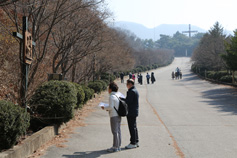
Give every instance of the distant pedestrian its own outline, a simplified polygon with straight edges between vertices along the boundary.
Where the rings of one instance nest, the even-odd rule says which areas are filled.
[[[139,147],[139,139],[138,135],[137,124],[136,120],[138,116],[139,110],[139,96],[138,92],[135,87],[134,85],[134,81],[130,79],[128,80],[127,81],[127,86],[128,90],[127,92],[127,96],[125,100],[128,106],[128,112],[127,119],[130,135],[130,144],[125,147],[126,149],[130,149],[134,148]]]
[[[151,75],[151,79],[152,85],[156,80],[154,74],[154,72],[152,72]]]
[[[141,86],[143,83],[143,77],[141,73],[140,74],[140,78],[139,76],[140,82]]]
[[[178,66],[175,71],[179,73],[180,70]]]
[[[118,109],[119,105],[119,100],[117,95],[118,87],[116,83],[113,82],[109,84],[108,93],[110,94],[109,101],[109,106],[107,107],[102,106],[101,108],[107,110],[109,112],[110,120],[111,129],[113,136],[113,146],[109,149],[106,150],[109,152],[117,152],[122,150],[120,149],[121,143],[121,128],[120,130],[121,122],[121,117],[120,117],[115,109],[115,108]]]
[[[174,80],[175,76],[175,74],[173,70],[171,75],[173,80]]]
[[[137,77],[138,82],[140,85],[140,74],[138,72]]]
[[[120,74],[121,83],[124,83],[124,73],[122,71]]]
[[[180,79],[182,79],[182,74],[181,69],[179,73]]]
[[[132,73],[130,71],[129,75],[129,79],[132,79]]]
[[[149,84],[150,76],[147,72],[146,79],[147,77],[147,84]]]
[[[132,79],[134,80],[134,84],[135,82],[136,77],[135,74],[132,74]]]

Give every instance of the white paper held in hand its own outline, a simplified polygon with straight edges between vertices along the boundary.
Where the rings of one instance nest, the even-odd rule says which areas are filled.
[[[126,98],[121,92],[117,92],[117,94],[116,95],[120,98]]]
[[[109,105],[109,104],[101,102],[100,102],[98,106],[101,107],[108,107]]]

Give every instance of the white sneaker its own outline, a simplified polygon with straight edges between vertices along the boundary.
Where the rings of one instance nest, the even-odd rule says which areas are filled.
[[[136,145],[130,144],[124,147],[127,149],[133,149],[137,147]]]
[[[139,144],[137,142],[136,146],[139,147]]]
[[[112,147],[108,149],[107,148],[107,152],[118,152],[122,150],[120,148],[116,148]]]

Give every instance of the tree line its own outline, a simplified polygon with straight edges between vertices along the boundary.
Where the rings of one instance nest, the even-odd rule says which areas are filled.
[[[160,35],[160,39],[156,41],[154,41],[151,39],[142,40],[146,48],[153,48],[166,49],[173,50],[176,57],[185,56],[192,56],[192,54],[195,48],[197,47],[200,40],[203,37],[204,33],[198,33],[193,36],[189,38],[189,37],[177,31],[173,36],[170,36],[162,34]]]
[[[232,72],[232,81],[234,84],[235,80],[235,71],[237,71],[237,30],[234,31],[234,36],[230,35],[228,36],[224,33],[224,29],[219,22],[216,22],[210,29],[202,38],[198,46],[195,50],[192,56],[193,63],[193,67],[194,69],[198,69],[199,73],[203,73],[205,71],[213,71],[218,72],[225,71],[224,75],[230,71]],[[229,77],[223,75],[219,77],[221,78],[222,76],[225,81]]]
[[[29,30],[32,34],[32,38],[36,45],[33,50],[33,62],[29,69],[28,90],[27,98],[31,96],[37,87],[47,80],[48,74],[53,73],[60,73],[65,78],[70,81],[80,83],[87,83],[95,78],[99,78],[102,73],[111,73],[129,70],[141,65],[149,65],[157,63],[170,61],[173,56],[172,51],[164,49],[147,49],[143,44],[142,40],[126,31],[116,28],[111,27],[112,13],[107,9],[106,4],[103,0],[43,0],[39,1],[31,0],[5,0],[0,2],[0,60],[2,64],[0,66],[0,98],[7,98],[15,102],[19,99],[19,88],[22,83],[21,79],[22,71],[20,64],[23,60],[19,52],[20,49],[19,44],[21,42],[12,36],[12,32],[17,32],[21,33],[22,27],[22,17],[27,16],[29,20]]]

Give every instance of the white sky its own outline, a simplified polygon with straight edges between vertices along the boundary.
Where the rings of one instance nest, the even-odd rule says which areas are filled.
[[[207,30],[211,28],[216,21],[219,21],[226,31],[227,30],[233,31],[233,30],[237,29],[237,0],[105,0],[108,4],[109,9],[114,13],[114,17],[115,21],[126,21],[139,23],[144,25],[148,27],[148,28],[152,28],[161,24],[188,24],[195,25]]]

